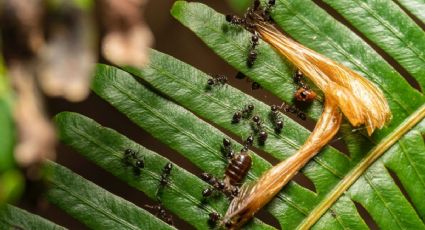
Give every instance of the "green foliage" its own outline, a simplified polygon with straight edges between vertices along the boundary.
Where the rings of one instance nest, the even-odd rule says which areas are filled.
[[[46,162],[45,172],[47,181],[49,182],[50,187],[47,194],[49,201],[61,208],[77,219],[91,228],[104,229],[108,228],[111,229],[174,229],[174,228],[159,220],[146,211],[125,200],[110,193],[69,170],[64,167],[52,162]],[[63,120],[74,118],[63,114],[57,118]]]
[[[51,222],[36,215],[29,213],[26,211],[11,205],[6,205],[0,209],[0,230],[13,229],[22,229],[45,230],[60,230],[65,229]]]
[[[425,229],[425,206],[423,202],[425,187],[425,121],[423,117],[425,98],[422,93],[410,86],[402,76],[362,39],[311,1],[305,0],[277,0],[271,14],[277,25],[292,37],[307,46],[354,69],[380,87],[388,100],[394,116],[390,124],[369,139],[363,132],[351,133],[352,127],[345,123],[341,129],[348,149],[348,155],[328,146],[303,168],[302,173],[314,183],[314,192],[294,182],[289,183],[266,208],[276,219],[284,230],[311,227],[315,229],[369,229],[355,206],[363,206],[381,229]],[[98,64],[92,87],[93,91],[124,114],[137,125],[190,161],[200,169],[221,177],[227,162],[221,151],[222,139],[230,137],[205,121],[210,122],[236,136],[232,141],[235,151],[242,147],[240,143],[252,132],[249,122],[244,120],[239,124],[231,124],[232,114],[251,102],[255,107],[255,113],[262,117],[269,136],[265,146],[255,142],[255,147],[277,159],[283,160],[294,154],[311,132],[283,114],[285,126],[281,134],[275,133],[269,118],[269,106],[229,85],[206,88],[207,74],[168,55],[152,50],[149,65],[141,69],[131,67],[119,68]],[[223,215],[230,201],[220,194],[204,200],[202,190],[208,187],[207,183],[174,164],[167,185],[160,186],[162,170],[169,160],[82,115],[65,112],[55,116],[60,139],[85,157],[154,200],[160,200],[164,207],[198,229],[209,229],[208,214],[214,211]],[[294,67],[280,56],[267,44],[260,42],[258,58],[252,68],[246,67],[246,58],[249,48],[250,34],[242,29],[226,22],[223,15],[202,4],[177,1],[170,12],[174,17],[191,30],[215,52],[232,66],[284,101],[292,104],[295,87],[292,78]],[[423,87],[425,83],[423,70],[425,33],[391,0],[378,1],[368,4],[360,0],[325,1],[352,24],[356,29],[400,64]],[[115,196],[58,165],[48,162],[48,179],[51,185],[48,195],[49,200],[91,228],[141,228],[145,229],[172,228],[124,199]],[[375,162],[368,160],[374,150],[388,142],[386,137],[403,132],[407,122],[415,118],[421,121],[392,146]],[[253,181],[272,165],[250,150],[253,166],[246,180]],[[144,160],[146,166],[138,173],[123,161],[126,148],[136,150],[138,157]],[[424,12],[414,10],[425,6],[422,1],[404,0],[399,3],[421,19]],[[317,119],[321,111],[321,99],[305,109],[311,119]],[[245,228],[250,229],[274,229],[256,219]],[[345,193],[338,193],[348,180],[354,182]],[[0,215],[0,221],[9,221],[13,216]],[[23,213],[19,210],[11,209],[11,213]]]
[[[4,203],[16,200],[20,195],[22,193],[24,180],[19,171],[15,168],[16,166],[14,161],[13,152],[15,141],[15,127],[12,114],[13,109],[12,105],[13,99],[8,80],[6,77],[6,71],[1,58],[0,59],[0,207],[4,205]]]

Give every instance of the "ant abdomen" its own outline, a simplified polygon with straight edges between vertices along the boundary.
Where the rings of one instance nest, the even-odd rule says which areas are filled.
[[[234,156],[227,167],[225,173],[226,180],[228,181],[230,185],[236,185],[240,183],[244,178],[247,174],[250,168],[251,168],[252,160],[250,156],[246,153],[245,152],[241,152],[241,153]]]

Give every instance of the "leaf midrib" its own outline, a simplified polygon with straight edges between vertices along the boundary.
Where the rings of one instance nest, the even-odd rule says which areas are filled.
[[[367,153],[365,158],[362,159],[328,194],[310,213],[300,224],[296,229],[308,229],[317,222],[317,221],[332,205],[351,185],[357,181],[360,176],[364,174],[364,173],[369,167],[373,163],[382,155],[394,144],[425,117],[425,104],[422,106],[412,114],[401,124],[392,132]]]

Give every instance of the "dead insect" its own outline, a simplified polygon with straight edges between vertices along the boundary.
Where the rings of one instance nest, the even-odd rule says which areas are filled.
[[[145,205],[145,207],[151,209],[155,211],[154,215],[158,217],[160,219],[166,223],[170,225],[174,225],[172,217],[170,214],[168,214],[161,204],[156,204],[158,205]]]
[[[317,94],[313,91],[310,89],[302,87],[300,87],[295,93],[294,95],[297,101],[307,102],[311,102],[316,98]]]
[[[298,89],[297,90],[294,94],[294,96],[297,101],[306,102],[310,102],[314,100],[316,98],[317,94],[312,90],[310,88],[304,81],[303,79],[304,79],[303,73],[299,70],[297,70],[294,75],[294,82],[298,85]]]
[[[238,185],[244,178],[247,174],[251,167],[252,162],[251,158],[248,153],[245,152],[241,152],[233,157],[227,167],[225,172],[225,176],[224,183],[234,186]]]

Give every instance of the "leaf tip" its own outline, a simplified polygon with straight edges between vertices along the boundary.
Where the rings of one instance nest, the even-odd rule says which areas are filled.
[[[184,9],[185,7],[188,3],[185,1],[176,1],[173,5],[170,12],[172,13],[170,14],[176,18],[178,18],[178,17]]]

